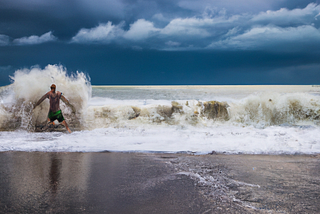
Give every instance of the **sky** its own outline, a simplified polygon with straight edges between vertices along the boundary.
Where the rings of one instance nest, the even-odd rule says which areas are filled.
[[[0,0],[0,86],[7,85],[13,82],[10,78],[16,70],[35,67],[45,68],[49,64],[65,66],[69,73],[80,71],[90,76],[92,85],[187,85],[273,84],[306,85],[320,84],[320,1],[296,0],[128,0],[20,0]]]

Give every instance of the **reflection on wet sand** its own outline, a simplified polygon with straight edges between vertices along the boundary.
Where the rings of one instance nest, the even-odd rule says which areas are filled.
[[[23,152],[7,152],[5,160],[10,165],[7,165],[8,174],[1,174],[1,176],[8,176],[9,183],[8,181],[6,188],[9,189],[8,199],[9,203],[13,205],[15,211],[19,212],[25,210],[36,210],[40,207],[44,208],[48,207],[53,203],[63,204],[64,203],[61,199],[75,191],[77,191],[77,200],[81,199],[84,200],[84,196],[86,193],[88,178],[89,173],[90,175],[90,154],[83,155],[80,153],[71,153],[66,156],[61,153],[45,153],[37,152],[33,153]]]
[[[70,214],[77,213],[147,213],[203,213],[211,207],[211,203],[202,197],[191,179],[184,175],[177,175],[173,169],[147,155],[124,153],[51,153],[29,152],[5,152],[0,154],[0,213],[66,213]],[[239,206],[238,210],[243,211]]]
[[[52,194],[55,194],[57,191],[60,175],[61,162],[62,161],[57,158],[57,154],[55,153],[53,153],[51,159],[51,165],[49,175],[49,181],[50,187],[52,191]]]
[[[107,153],[76,153],[4,152],[0,155],[0,213],[131,213],[193,213],[319,213],[320,170],[320,157],[309,155],[229,155],[213,153],[209,155],[168,154]]]

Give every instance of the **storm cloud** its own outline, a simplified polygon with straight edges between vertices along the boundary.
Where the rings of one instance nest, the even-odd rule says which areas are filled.
[[[317,59],[320,46],[320,2],[304,0],[263,0],[259,1],[251,0],[201,0],[197,1],[189,0],[76,0],[65,1],[59,0],[50,0],[46,1],[36,0],[28,1],[18,0],[14,1],[4,0],[0,2],[0,67],[2,72],[35,65],[44,66],[48,63],[65,65],[73,70],[86,70],[94,76],[106,71],[113,77],[108,79],[108,84],[187,84],[209,84],[208,75],[215,79],[218,75],[221,80],[211,83],[232,84],[250,84],[279,83],[270,73],[283,70],[283,74],[297,74],[304,69],[314,77],[317,73]],[[150,62],[149,67],[142,64],[130,65],[131,59],[138,56],[143,63]],[[218,72],[223,72],[227,75],[233,73],[235,80],[225,81]],[[131,76],[135,73],[141,72],[145,79],[125,78]],[[172,80],[168,81],[160,75],[172,71]],[[248,79],[235,78],[245,73],[253,75]],[[182,68],[187,75],[182,80],[178,75]],[[188,60],[181,64],[179,56]],[[283,75],[278,79],[287,84]],[[251,62],[247,64],[243,63],[240,59]],[[117,60],[113,59],[112,53],[117,56]],[[150,81],[155,77],[159,82]],[[264,60],[256,60],[256,56],[262,58]],[[283,63],[277,59],[286,59]],[[218,63],[215,58],[221,59]]]
[[[1,35],[0,33],[0,46],[8,45],[9,43],[9,37],[5,35]]]
[[[214,49],[265,49],[279,51],[284,50],[297,51],[312,47],[317,48],[313,44],[319,44],[320,34],[318,28],[320,21],[318,18],[320,14],[320,6],[316,4],[311,3],[304,8],[291,10],[284,8],[275,11],[270,10],[253,15],[245,14],[228,16],[224,11],[219,11],[215,15],[204,13],[199,16],[184,18],[176,18],[171,20],[163,27],[156,27],[156,23],[144,19],[140,19],[129,25],[129,29],[125,31],[125,24],[115,25],[109,22],[90,29],[81,29],[76,36],[71,40],[78,43],[87,43],[94,42],[109,43],[113,41],[121,41],[127,44],[138,45],[140,40],[144,41],[144,47],[149,48],[153,48],[166,49],[165,44],[171,48],[184,49],[205,49],[209,48]],[[146,44],[147,39],[153,40]],[[172,42],[177,45],[172,46]],[[164,19],[166,17],[160,16]],[[163,44],[164,46],[158,45]]]
[[[126,20],[122,20],[118,23],[108,22],[99,24],[91,28],[82,28],[68,41],[72,43],[97,44],[105,44],[116,43],[120,45],[124,44],[128,46],[141,46],[144,48],[159,49],[163,50],[168,49],[188,50],[201,49],[255,49],[259,50],[264,48],[279,51],[284,50],[297,51],[311,47],[318,48],[313,45],[319,43],[320,6],[314,3],[310,3],[306,7],[293,9],[281,8],[277,10],[268,10],[255,13],[228,14],[225,8],[218,10],[217,8],[203,7],[209,2],[205,1],[196,2],[197,8],[194,1],[181,1],[176,3],[183,9],[190,9],[194,8],[192,14],[198,11],[198,14],[188,17],[179,17],[175,18],[167,17],[161,13],[154,14],[151,19],[138,19],[130,23],[126,23]],[[25,45],[30,45],[59,40],[50,31],[40,36],[33,35],[27,37],[17,38],[13,40],[12,44]],[[109,9],[113,8],[122,16],[126,6],[125,2],[121,3],[114,3],[114,1],[96,1],[103,8],[111,7],[104,12],[117,16]],[[80,8],[87,7],[89,11],[94,10],[95,12],[102,10],[95,7],[96,4],[85,1],[80,1]],[[1,35],[0,40],[0,45],[9,45],[9,35]],[[216,6],[228,6],[219,1]],[[260,5],[262,8],[269,5],[265,3]],[[236,5],[235,1],[230,5]]]

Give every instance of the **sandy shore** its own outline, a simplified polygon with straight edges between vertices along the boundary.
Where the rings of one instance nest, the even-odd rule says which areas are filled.
[[[320,158],[316,156],[291,155],[285,156],[251,155],[228,155],[218,154],[199,156],[183,154],[149,154],[127,153],[56,153],[34,152],[1,152],[0,157],[0,213],[319,213],[320,189]]]
[[[320,157],[309,155],[228,155],[214,154],[216,155],[194,156],[181,156],[171,160],[169,164],[173,165],[176,171],[187,172],[198,183],[198,187],[203,195],[216,201],[236,203],[244,207],[251,208],[250,212],[275,213],[320,213],[320,207],[319,203],[320,199]]]

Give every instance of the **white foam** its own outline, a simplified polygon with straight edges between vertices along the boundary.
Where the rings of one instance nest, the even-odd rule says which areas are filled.
[[[210,119],[203,114],[204,109],[203,104],[207,100],[174,100],[181,106],[181,111],[170,114],[170,108],[172,108],[171,100],[138,100],[119,100],[102,97],[94,97],[90,101],[86,119],[87,128],[91,129],[115,126],[133,126],[138,127],[142,125],[159,125],[159,123],[163,123],[172,125],[206,127],[222,125],[254,126],[258,128],[263,128],[275,125],[314,125],[318,126],[320,117],[320,97],[309,93],[295,93],[264,92],[262,93],[254,93],[244,98],[228,102],[228,111],[229,117],[226,121],[222,118]],[[136,112],[134,110],[135,107],[139,109],[140,115],[133,120],[128,119],[133,118]],[[165,114],[167,110],[169,114]]]
[[[9,86],[1,88],[0,95],[1,99],[0,108],[0,128],[4,129],[10,127],[9,129],[25,129],[29,130],[33,128],[35,124],[45,121],[49,106],[49,102],[46,100],[38,107],[33,112],[32,110],[34,105],[44,94],[50,90],[51,84],[56,84],[57,90],[62,92],[63,94],[77,110],[79,118],[80,117],[85,114],[86,107],[91,95],[91,87],[89,79],[84,73],[78,72],[74,74],[68,75],[66,70],[63,66],[53,65],[48,65],[43,69],[36,67],[29,69],[22,69],[15,72],[13,77],[11,77],[14,82]],[[62,103],[61,108],[66,115],[71,115],[71,110]]]
[[[287,93],[265,92],[249,96],[236,102],[228,104],[230,105],[229,110],[231,121],[244,124],[245,125],[256,125],[262,127],[273,125],[277,125],[286,123],[291,124],[304,124],[311,122],[310,124],[317,123],[320,115],[320,97],[307,93]]]
[[[187,151],[198,153],[208,153],[214,151],[219,152],[236,153],[259,154],[281,154],[279,153],[291,154],[300,153],[311,154],[320,152],[320,128],[316,127],[284,127],[274,126],[263,129],[259,129],[252,127],[223,126],[225,127],[205,128],[191,128],[156,127],[150,128],[145,127],[133,128],[128,127],[116,128],[102,128],[89,131],[81,131],[70,134],[62,133],[36,133],[16,131],[17,132],[0,132],[0,151],[16,150],[21,151],[67,151],[74,152],[78,151],[87,152],[94,152],[107,150],[112,151],[176,152]]]
[[[67,71],[63,66],[53,65],[49,65],[42,69],[38,67],[34,67],[30,69],[17,70],[12,78],[14,81],[13,86],[13,90],[15,94],[16,99],[23,99],[30,102],[35,102],[43,95],[50,90],[50,87],[53,83],[57,85],[57,90],[63,92],[64,95],[69,98],[70,101],[81,106],[86,106],[87,103],[91,95],[91,86],[87,76],[81,72],[77,72],[69,76],[67,75]]]
[[[13,132],[0,131],[0,151],[16,150],[21,151],[80,151],[84,152],[109,150],[114,151],[174,152],[187,151],[198,153],[218,152],[260,154],[275,154],[284,153],[288,154],[301,153],[311,154],[320,152],[320,128],[319,124],[320,108],[320,98],[316,87],[306,86],[174,86],[94,87],[93,91],[94,97],[90,99],[91,87],[88,78],[82,73],[77,73],[68,77],[65,67],[49,65],[45,69],[36,68],[18,70],[12,78],[15,83],[0,90],[0,129],[14,123]],[[70,134],[56,132],[50,133],[33,133],[31,129],[36,121],[45,122],[48,110],[48,101],[42,103],[36,110],[32,111],[33,104],[47,91],[52,83],[56,83],[57,89],[63,93],[77,109],[82,131],[77,131]],[[228,103],[228,118],[208,118],[204,112],[204,102],[213,100]],[[66,105],[61,104],[62,110],[66,119],[72,123],[75,119]],[[178,104],[178,110],[172,108]]]

